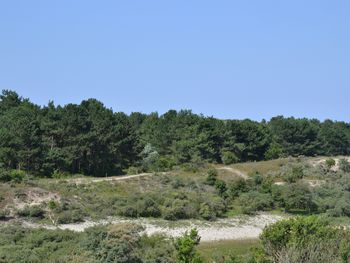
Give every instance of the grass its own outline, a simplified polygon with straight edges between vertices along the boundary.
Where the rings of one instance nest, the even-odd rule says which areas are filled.
[[[212,242],[201,242],[199,246],[198,245],[198,250],[205,262],[209,263],[214,262],[222,262],[224,257],[230,255],[246,257],[249,256],[251,249],[259,246],[259,239],[248,239],[246,240],[228,240]]]
[[[258,172],[262,174],[266,174],[267,172],[271,172],[278,171],[281,167],[289,162],[294,159],[286,158],[280,158],[280,159],[265,161],[254,162],[240,163],[234,164],[233,167],[249,175]]]

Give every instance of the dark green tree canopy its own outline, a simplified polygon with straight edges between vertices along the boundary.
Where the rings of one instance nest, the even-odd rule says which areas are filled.
[[[170,110],[161,116],[157,113],[145,114],[136,112],[129,115],[119,112],[114,112],[95,99],[84,100],[79,104],[68,104],[64,106],[56,106],[52,101],[45,107],[38,106],[23,98],[14,91],[4,90],[0,96],[0,167],[7,169],[20,169],[43,175],[49,176],[55,171],[101,176],[119,174],[129,167],[134,166],[144,169],[169,169],[172,165],[195,162],[229,163],[243,161],[253,161],[287,156],[340,155],[350,154],[350,124],[344,122],[324,121],[278,117],[273,118],[268,122],[264,121],[258,122],[250,120],[222,120],[195,114],[188,110]],[[151,148],[158,154],[152,160],[152,165],[144,165],[144,157],[142,153],[146,146]]]

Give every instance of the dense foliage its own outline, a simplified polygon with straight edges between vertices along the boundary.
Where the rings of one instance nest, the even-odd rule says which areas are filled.
[[[309,217],[299,217],[281,221],[267,227],[265,229],[261,236],[261,239],[265,256],[265,262],[278,262],[282,263],[286,262],[295,263],[301,262],[308,263],[325,262],[332,263],[349,262],[350,258],[350,236],[347,228],[337,227],[333,227],[324,219],[313,216]]]
[[[107,262],[130,263],[173,263],[177,262],[192,263],[199,263],[203,262],[196,249],[200,239],[195,229],[174,240],[161,235],[156,235],[148,236],[142,233],[142,229],[140,226],[131,224],[122,224],[91,228],[82,233],[74,233],[70,231],[37,229],[28,229],[18,226],[0,227],[0,262],[16,263],[25,262],[39,263],[44,262],[52,262],[98,263]]]
[[[178,112],[171,110],[162,115],[135,113],[128,115],[108,109],[100,102],[94,99],[82,101],[80,105],[72,104],[56,107],[52,101],[46,107],[40,107],[21,97],[16,92],[4,90],[0,98],[0,167],[7,169],[17,169],[29,171],[35,174],[50,176],[56,172],[82,173],[88,175],[103,176],[121,173],[131,167],[138,167],[134,170],[166,170],[177,164],[205,162],[226,163],[271,159],[283,156],[314,155],[345,155],[350,153],[350,124],[328,120],[324,121],[278,117],[273,118],[269,121],[256,122],[249,120],[221,120],[194,114],[190,111],[184,110]]]

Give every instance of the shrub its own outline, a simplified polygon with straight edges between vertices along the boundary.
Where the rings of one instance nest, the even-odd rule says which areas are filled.
[[[9,211],[4,209],[0,210],[0,220],[4,220],[8,217],[9,213]]]
[[[237,163],[239,160],[237,156],[233,153],[228,151],[223,151],[221,157],[222,161],[225,165],[229,165],[235,163]]]
[[[131,205],[126,205],[128,206],[125,206],[121,208],[120,209],[119,213],[121,216],[132,217],[136,217],[138,216],[138,212],[137,208]]]
[[[246,180],[242,178],[238,178],[232,182],[229,186],[229,188],[228,192],[229,196],[233,198],[239,196],[241,193],[246,192],[250,189],[249,188]]]
[[[190,172],[195,173],[199,171],[199,165],[195,163],[185,163],[181,165],[183,171],[188,172]]]
[[[198,213],[195,202],[191,202],[185,199],[179,199],[177,198],[173,200],[169,199],[165,201],[165,207],[163,208],[162,215],[164,219],[171,220],[183,219],[194,218],[198,216]]]
[[[9,173],[9,171],[4,169],[0,169],[0,181],[3,182],[7,182],[11,181],[10,171]]]
[[[216,169],[209,169],[207,172],[206,184],[207,183],[209,185],[214,186],[217,180],[218,173]]]
[[[150,197],[146,197],[145,199],[138,201],[136,205],[138,212],[139,215],[145,217],[157,217],[161,216],[161,211],[159,207],[155,201],[151,198]]]
[[[241,194],[239,198],[240,205],[242,206],[242,211],[247,214],[249,214],[253,213],[257,211],[262,211],[267,210],[273,207],[273,200],[270,194],[262,193],[255,191],[249,191],[251,192]]]
[[[175,248],[171,241],[169,243],[169,238],[163,235],[158,234],[150,236],[145,235],[141,236],[140,244],[141,250],[140,256],[142,257],[143,263],[175,263],[174,255],[175,251]]]
[[[59,224],[65,224],[72,223],[83,222],[84,220],[84,214],[81,210],[77,209],[73,210],[67,210],[63,211],[58,215],[57,222]]]
[[[216,218],[216,214],[215,211],[213,211],[209,204],[205,203],[202,203],[200,206],[199,214],[203,219],[208,220],[212,220]]]
[[[347,198],[344,196],[336,200],[334,208],[328,210],[327,213],[332,216],[338,217],[343,216],[350,216],[350,205],[349,200],[350,202],[349,195]]]
[[[55,170],[52,175],[52,178],[57,179],[61,179],[69,177],[69,174],[68,173],[57,170]]]
[[[132,167],[130,167],[126,170],[126,174],[131,175],[133,175],[138,174],[142,172],[142,169],[138,167],[130,166]]]
[[[283,195],[283,196],[285,207],[287,211],[296,210],[302,210],[310,212],[316,210],[316,205],[314,201],[313,202],[312,194],[307,184],[299,183],[295,183],[285,188]]]
[[[303,178],[304,176],[304,167],[300,164],[289,164],[282,167],[281,175],[283,179],[289,183],[294,183],[298,180]]]
[[[181,187],[184,187],[185,185],[184,179],[183,181],[180,177],[175,177],[173,181],[172,180],[171,185],[173,189],[177,189]]]
[[[350,171],[350,164],[348,160],[343,158],[339,160],[339,169],[344,172],[349,173]]]
[[[153,170],[158,171],[169,171],[175,164],[174,160],[170,157],[159,157],[155,162],[152,167]]]
[[[0,182],[9,182],[11,181],[15,183],[19,183],[23,181],[24,178],[26,173],[24,171],[18,170],[12,170],[0,169]]]
[[[225,182],[221,180],[217,180],[215,183],[215,187],[218,192],[219,196],[224,197],[222,198],[227,198],[228,194],[227,196],[227,186]]]
[[[12,170],[10,171],[11,181],[12,181],[16,183],[18,183],[22,182],[26,174],[24,171],[18,170]]]
[[[306,263],[323,262],[341,262],[340,259],[343,255],[342,248],[349,246],[349,232],[341,228],[334,228],[330,226],[328,222],[315,216],[309,217],[299,217],[280,221],[276,223],[266,227],[260,237],[265,253],[271,258],[273,262],[302,262]]]
[[[333,168],[331,167],[335,166],[336,162],[334,159],[330,158],[326,160],[325,163],[328,169]]]
[[[182,263],[199,263],[203,262],[199,254],[196,250],[196,246],[199,244],[200,240],[200,235],[199,237],[198,232],[196,229],[192,229],[189,233],[185,232],[183,236],[176,239],[175,242],[175,246],[176,252],[177,262]]]
[[[17,214],[22,217],[42,218],[44,217],[45,211],[39,206],[36,205],[32,206],[27,206],[22,209],[17,211]]]
[[[139,226],[131,224],[122,224],[120,225],[112,225],[108,227],[98,227],[92,228],[86,231],[85,238],[81,241],[82,245],[85,250],[91,251],[98,262],[109,262],[132,263],[141,263],[142,261],[138,252],[138,250],[140,243],[140,237],[139,232],[143,229]]]

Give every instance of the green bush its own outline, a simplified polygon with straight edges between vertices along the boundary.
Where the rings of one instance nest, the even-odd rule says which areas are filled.
[[[172,242],[169,242],[169,238],[163,235],[157,234],[152,236],[142,235],[140,241],[141,251],[140,255],[142,259],[143,263],[175,263],[174,255],[175,253],[175,248]]]
[[[228,197],[227,190],[227,186],[225,182],[221,180],[217,180],[215,183],[215,187],[218,192],[219,196],[224,197],[222,198],[226,198]]]
[[[136,207],[131,205],[127,205],[125,206],[124,206],[120,208],[119,213],[121,216],[130,217],[134,218],[138,216],[138,211]]]
[[[251,214],[257,211],[262,211],[270,209],[273,207],[273,200],[271,195],[270,194],[262,193],[255,191],[249,191],[251,192],[244,193],[239,196],[239,202],[242,207],[242,211],[247,214]]]
[[[190,172],[195,173],[199,171],[199,165],[196,163],[185,163],[181,165],[183,171],[188,172]]]
[[[0,169],[0,182],[7,182],[11,181],[11,176],[9,171],[4,169]]]
[[[216,169],[212,169],[212,168],[208,170],[207,173],[206,183],[209,185],[214,186],[217,180],[218,173]]]
[[[10,170],[0,169],[0,182],[10,182],[18,183],[22,182],[26,174],[24,171],[18,170]]]
[[[84,220],[85,215],[81,210],[77,209],[73,210],[67,210],[63,211],[58,214],[57,223],[60,224],[65,224],[72,223],[83,222]]]
[[[229,196],[232,198],[238,197],[241,193],[247,192],[249,189],[249,188],[248,184],[246,180],[242,178],[238,178],[233,181],[233,182],[229,184],[228,191]]]
[[[346,159],[343,158],[339,160],[339,169],[344,172],[349,173],[350,173],[350,162]]]
[[[210,205],[206,203],[202,203],[200,206],[199,214],[201,217],[202,218],[206,220],[214,220],[216,217],[216,211],[214,211]]]
[[[336,161],[334,159],[330,158],[326,160],[325,163],[328,169],[329,169],[336,165]]]
[[[0,212],[0,220],[4,220],[7,219],[8,215],[9,215],[9,211],[5,209],[1,209]]]
[[[272,225],[266,227],[260,237],[266,255],[269,256],[272,262],[301,262],[305,263],[324,262],[348,262],[340,259],[346,257],[347,250],[343,249],[349,247],[349,232],[341,228],[335,228],[330,226],[328,222],[315,216],[310,217],[299,217],[280,221]],[[288,261],[293,257],[294,261]]]
[[[144,217],[157,217],[161,216],[161,211],[157,203],[152,198],[148,197],[146,197],[146,198],[137,202],[136,205],[138,211],[138,215]]]
[[[199,237],[198,232],[196,229],[192,229],[189,233],[187,232],[181,237],[177,238],[175,241],[175,245],[177,262],[182,263],[202,263],[203,261],[200,256],[198,252],[196,250],[196,246],[199,244],[200,240],[200,235]]]
[[[107,227],[96,227],[88,230],[85,235],[81,243],[84,249],[88,251],[91,251],[98,263],[99,262],[109,262],[132,263],[143,263],[139,252],[141,238],[139,234],[141,230],[140,226],[129,224],[122,224],[120,225],[111,225]]]
[[[141,168],[132,166],[130,167],[126,170],[126,174],[131,175],[135,175],[143,172]]]
[[[51,177],[55,179],[61,179],[69,177],[69,173],[60,171],[59,170],[55,170],[52,175]]]
[[[289,164],[282,167],[281,173],[281,177],[286,181],[289,183],[294,183],[299,180],[303,178],[305,174],[304,173],[304,168],[302,164]]]
[[[312,193],[310,190],[308,185],[303,183],[294,183],[285,188],[283,194],[283,198],[286,210],[289,211],[298,210],[302,210],[310,213],[310,212],[314,211],[318,208],[317,207],[313,199]]]
[[[152,169],[155,171],[169,171],[176,164],[172,157],[159,157],[154,163],[152,166]]]
[[[170,206],[168,205],[163,211],[163,215],[164,219],[170,220],[185,219],[192,218],[196,217],[196,212],[192,204],[187,200],[176,199],[172,201]]]
[[[21,216],[22,217],[41,218],[44,218],[45,212],[42,208],[41,206],[35,205],[33,206],[27,206],[22,209],[17,211],[17,215]]]
[[[223,151],[221,157],[222,161],[225,165],[229,165],[235,163],[236,163],[240,160],[239,159],[234,153],[227,151]]]

